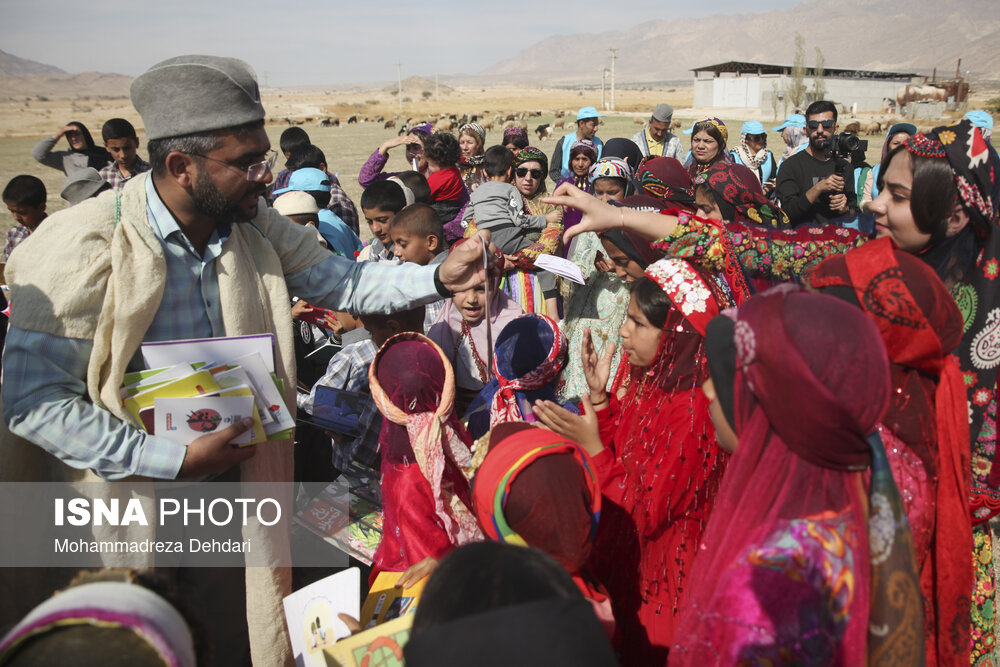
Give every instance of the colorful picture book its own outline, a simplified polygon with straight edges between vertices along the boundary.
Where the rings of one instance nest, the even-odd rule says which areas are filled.
[[[400,617],[415,613],[421,596],[427,581],[428,577],[423,578],[413,585],[405,588],[397,587],[397,583],[403,573],[398,572],[380,572],[373,583],[362,607],[360,621],[361,627],[367,629]]]
[[[332,546],[366,564],[371,566],[374,553],[381,541],[382,531],[382,511],[377,472],[353,462],[341,475],[348,484],[348,492],[345,499],[342,484],[331,484],[310,500],[294,517],[295,522]]]
[[[413,619],[413,615],[405,615],[369,629],[337,642],[332,646],[324,649],[325,656],[329,659],[327,665],[339,665],[343,667],[404,667],[403,648],[408,640]]]
[[[233,442],[245,445],[290,438],[294,420],[283,398],[284,384],[275,373],[274,335],[265,335],[167,341],[144,343],[140,349],[149,369],[127,374],[121,392],[124,407],[147,432],[172,439],[180,444],[188,444],[197,437],[229,426],[246,417],[253,418],[253,427]]]
[[[326,667],[325,649],[332,647],[336,641],[350,637],[350,631],[337,614],[344,613],[356,619],[359,612],[360,586],[360,569],[350,568],[313,583],[291,594],[283,599],[285,618],[296,663],[308,667]]]

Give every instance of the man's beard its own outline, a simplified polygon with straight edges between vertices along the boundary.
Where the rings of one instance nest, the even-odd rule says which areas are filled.
[[[822,137],[817,136],[810,138],[810,144],[813,154],[825,154],[826,150],[829,145],[829,137],[824,136]]]
[[[251,218],[240,209],[239,202],[228,199],[215,186],[207,175],[199,171],[195,179],[192,194],[192,198],[195,209],[200,213],[211,218],[219,223],[240,222],[248,222]]]

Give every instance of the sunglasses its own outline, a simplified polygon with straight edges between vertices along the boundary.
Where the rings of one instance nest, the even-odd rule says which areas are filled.
[[[817,129],[821,124],[825,130],[830,130],[834,125],[835,121],[831,119],[827,119],[821,121],[815,120],[811,120],[807,121],[807,127],[813,130]]]
[[[530,174],[532,178],[538,180],[543,176],[543,171],[540,169],[530,169],[522,167],[518,167],[515,172],[517,176],[522,178]]]

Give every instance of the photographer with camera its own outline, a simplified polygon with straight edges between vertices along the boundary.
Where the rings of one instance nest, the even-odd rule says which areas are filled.
[[[849,159],[852,153],[863,148],[863,142],[853,135],[837,135],[837,109],[832,102],[822,100],[811,103],[806,111],[806,129],[809,145],[783,162],[778,171],[777,195],[782,209],[787,213],[793,225],[809,222],[823,222],[857,213],[857,199]]]

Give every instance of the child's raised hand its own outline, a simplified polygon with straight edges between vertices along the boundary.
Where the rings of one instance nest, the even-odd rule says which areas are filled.
[[[577,443],[591,456],[595,456],[604,450],[604,446],[600,438],[597,417],[592,403],[589,397],[585,395],[583,399],[584,414],[578,415],[551,401],[543,400],[536,401],[533,407],[533,411],[537,418],[546,428]]]
[[[594,266],[597,271],[607,273],[614,272],[614,263],[605,257],[602,253],[598,251],[595,256]]]
[[[616,347],[615,342],[609,342],[604,351],[603,356],[599,357],[594,346],[590,328],[585,328],[581,347],[583,371],[590,391],[590,398],[594,404],[599,405],[607,401],[606,387],[610,377],[611,363]]]

